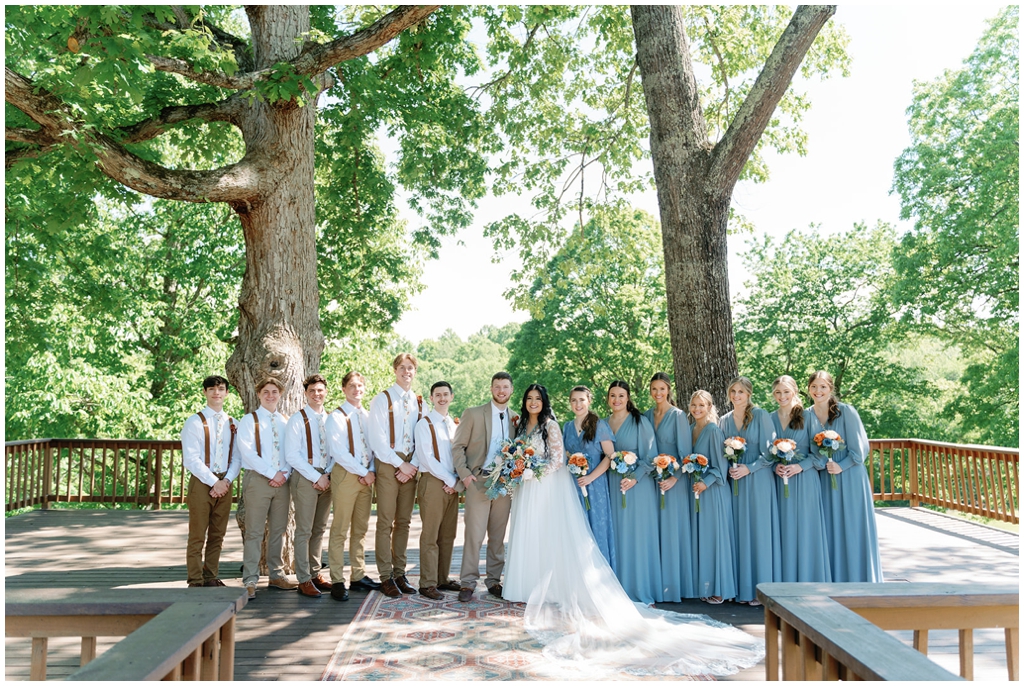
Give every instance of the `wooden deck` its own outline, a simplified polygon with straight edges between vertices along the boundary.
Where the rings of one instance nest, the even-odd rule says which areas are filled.
[[[84,589],[185,587],[184,547],[187,534],[186,511],[50,510],[5,519],[5,588],[67,587]],[[980,581],[1019,584],[1019,536],[921,509],[886,508],[876,510],[884,572],[888,581],[971,583]],[[256,600],[249,603],[238,616],[235,678],[243,680],[317,680],[366,594],[354,591],[350,602],[337,602],[326,596],[318,600],[267,588],[263,578]],[[1002,631],[975,632],[975,680],[1007,681]],[[729,603],[715,608],[692,601],[660,606],[669,609],[707,614],[763,637],[763,614],[759,610]],[[51,639],[47,678],[61,678],[78,667],[78,640]],[[29,671],[30,642],[26,639],[5,639],[5,679],[26,681]],[[956,631],[935,631],[930,636],[929,657],[955,673],[958,665]],[[240,585],[241,539],[232,520],[222,557],[221,574],[228,584]],[[763,665],[735,675],[732,680],[764,680]],[[417,574],[418,552],[410,549],[410,574]],[[96,647],[98,655],[115,641],[101,639]],[[418,542],[418,520],[415,516],[411,546]],[[371,576],[375,576],[375,562],[370,550],[368,564]],[[892,632],[909,644],[910,632]],[[462,547],[456,547],[454,567],[457,571]]]

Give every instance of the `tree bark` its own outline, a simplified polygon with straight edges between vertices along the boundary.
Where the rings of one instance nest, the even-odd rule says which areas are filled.
[[[742,169],[803,58],[821,27],[834,12],[835,6],[803,6],[798,9],[721,142],[714,147],[709,141],[681,11],[676,6],[631,6],[642,84],[651,127],[651,149],[662,228],[669,327],[679,406],[686,407],[693,390],[709,390],[721,412],[727,407],[726,387],[737,371],[728,277],[727,224],[732,192]]]

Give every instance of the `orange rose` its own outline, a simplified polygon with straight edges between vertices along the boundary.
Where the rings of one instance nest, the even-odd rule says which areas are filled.
[[[523,469],[519,468],[512,470],[510,477],[514,479],[519,478],[523,473]]]
[[[535,450],[531,447],[528,447],[524,449],[524,454],[529,457],[529,456],[533,456],[535,454]]]
[[[708,458],[702,455],[698,455],[697,460],[698,464],[702,466],[706,466],[708,463]]]

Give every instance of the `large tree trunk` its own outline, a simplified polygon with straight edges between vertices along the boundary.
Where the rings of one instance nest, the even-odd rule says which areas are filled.
[[[281,381],[286,390],[279,407],[283,414],[292,414],[304,405],[301,382],[305,376],[318,370],[324,342],[319,320],[314,183],[314,144],[315,100],[302,108],[293,102],[253,102],[239,121],[248,152],[279,168],[281,182],[261,188],[256,196],[230,203],[242,222],[246,248],[246,268],[241,288],[237,345],[227,365],[228,378],[240,392],[247,412],[258,406],[254,388],[256,381],[270,375]],[[248,6],[247,11],[251,28],[256,70],[295,58],[303,47],[299,37],[310,29],[308,6]]]

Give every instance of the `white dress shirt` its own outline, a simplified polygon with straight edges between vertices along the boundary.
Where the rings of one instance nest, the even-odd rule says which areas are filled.
[[[194,414],[189,416],[184,425],[181,436],[183,461],[184,467],[208,486],[213,487],[218,481],[216,474],[227,472],[225,478],[232,482],[238,476],[241,466],[238,456],[238,446],[231,452],[231,434],[230,427],[231,419],[226,411],[221,410],[219,421],[215,411],[207,405],[202,411],[207,420],[210,437],[210,467],[205,466],[205,434],[202,421]]]
[[[498,452],[503,441],[511,437],[511,433],[509,429],[510,423],[510,409],[507,405],[504,409],[497,408],[492,399],[491,405],[492,411],[491,434],[488,454],[483,466],[484,471],[490,469],[494,466]]]
[[[374,471],[373,454],[369,447],[368,439],[364,429],[368,422],[369,412],[363,408],[357,408],[346,401],[341,407],[330,413],[327,420],[328,448],[334,463],[341,465],[345,470],[360,477],[366,476],[369,472]],[[352,429],[352,442],[356,455],[351,454],[348,433],[349,422]],[[344,415],[348,414],[348,422]]]
[[[279,471],[289,477],[291,469],[284,459],[283,447],[287,422],[282,414],[276,411],[272,413],[262,406],[256,410],[259,419],[260,431],[260,451],[263,456],[257,455],[255,437],[255,425],[251,412],[240,419],[236,445],[241,458],[241,466],[248,471],[255,471],[270,480],[274,479]]]
[[[396,384],[388,389],[393,405],[395,437],[395,447],[391,448],[388,411],[388,401],[383,392],[374,397],[370,405],[368,430],[370,447],[376,458],[398,469],[404,461],[398,456],[397,451],[413,456],[415,448],[415,426],[419,419],[419,409],[416,394],[412,390],[406,391]]]
[[[454,488],[458,480],[453,464],[451,448],[451,443],[455,430],[455,423],[449,415],[442,416],[436,411],[430,411],[425,418],[419,421],[416,427],[416,456],[419,469],[430,474],[444,482],[449,488]],[[428,421],[428,417],[436,434],[438,452],[435,458],[431,433],[431,425]]]
[[[312,443],[313,464],[309,464],[306,436],[305,421],[301,411],[292,415],[287,424],[285,432],[285,459],[287,464],[309,481],[315,483],[323,475],[314,468],[319,468],[328,474],[334,463],[327,448],[326,413],[317,413],[307,404],[304,409],[309,421],[309,426]],[[321,451],[321,442],[325,447]],[[321,439],[321,426],[323,430]]]

